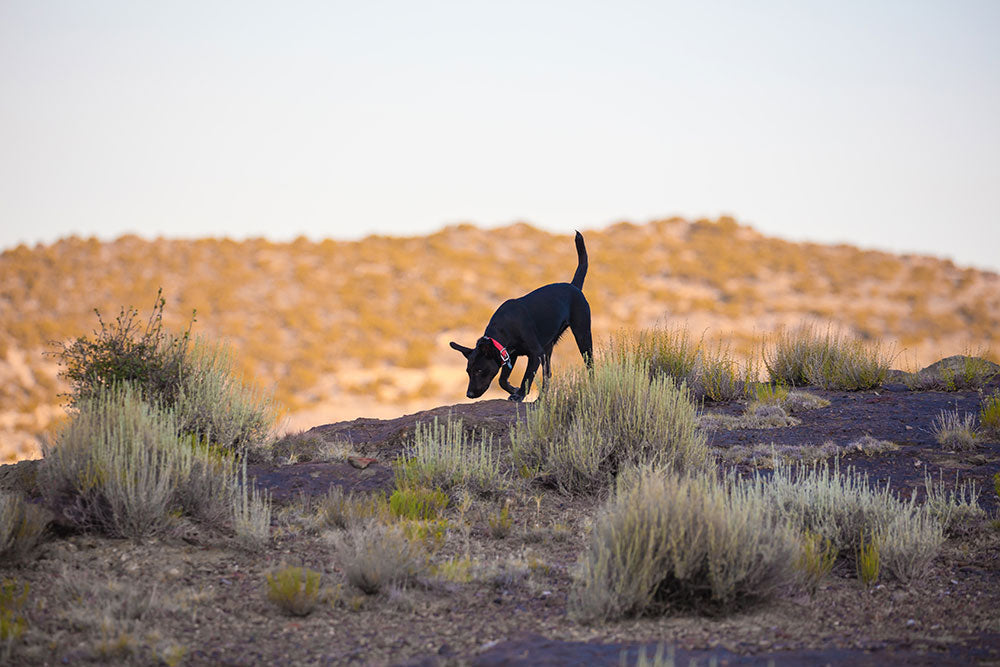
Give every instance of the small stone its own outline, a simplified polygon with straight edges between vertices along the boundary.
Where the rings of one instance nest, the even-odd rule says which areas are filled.
[[[373,458],[354,456],[352,456],[347,459],[349,464],[354,467],[360,469],[364,469],[368,467],[377,461]]]

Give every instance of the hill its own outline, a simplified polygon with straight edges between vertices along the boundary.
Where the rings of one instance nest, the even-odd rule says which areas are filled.
[[[247,374],[273,389],[289,411],[289,426],[302,427],[359,416],[386,417],[453,402],[464,394],[463,360],[447,346],[449,339],[467,343],[478,336],[498,303],[545,283],[570,279],[576,262],[572,239],[518,224],[488,231],[462,224],[428,236],[404,238],[374,236],[355,242],[296,240],[286,244],[257,239],[144,240],[130,235],[108,242],[70,237],[50,245],[16,248],[0,254],[0,457],[10,460],[35,455],[36,436],[60,417],[58,368],[46,343],[87,334],[98,325],[93,308],[112,318],[123,304],[148,310],[159,287],[165,288],[168,325],[180,330],[197,308],[196,332],[231,341]],[[897,365],[915,366],[967,349],[978,351],[993,346],[1000,330],[1000,275],[956,266],[947,260],[769,238],[727,217],[715,221],[671,219],[640,225],[622,223],[585,233],[591,263],[584,290],[593,306],[595,339],[602,340],[618,329],[677,323],[730,345],[740,354],[752,353],[762,334],[807,320],[842,324],[864,337],[896,342],[904,352]],[[580,362],[571,344],[556,352],[555,368]]]

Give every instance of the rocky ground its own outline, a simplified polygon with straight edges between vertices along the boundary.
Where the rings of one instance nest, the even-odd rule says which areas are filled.
[[[936,444],[930,424],[942,408],[976,412],[982,397],[978,392],[913,392],[898,384],[880,390],[850,393],[809,390],[831,404],[799,414],[800,424],[783,428],[714,430],[708,442],[719,451],[759,443],[805,447],[830,442],[844,452],[843,461],[904,493],[922,491],[925,472],[948,479],[975,480],[991,516],[966,526],[948,540],[926,577],[908,586],[889,581],[867,589],[849,566],[839,564],[813,597],[792,590],[768,605],[725,617],[683,615],[582,626],[566,616],[566,601],[574,566],[598,502],[566,497],[536,485],[517,485],[503,499],[479,500],[460,514],[450,509],[451,530],[433,560],[458,564],[451,576],[429,577],[421,587],[364,597],[347,585],[328,531],[314,520],[318,501],[333,484],[361,493],[393,487],[392,460],[403,451],[416,423],[456,415],[469,427],[493,433],[499,444],[525,407],[499,400],[452,406],[391,420],[362,419],[316,427],[286,445],[285,464],[256,464],[250,468],[258,483],[271,490],[275,504],[271,545],[261,552],[240,551],[226,538],[187,524],[168,537],[138,543],[57,531],[26,564],[2,567],[2,578],[29,585],[23,636],[0,655],[18,664],[156,663],[181,664],[618,664],[623,651],[633,662],[640,647],[668,646],[680,661],[717,659],[721,664],[959,664],[1000,662],[1000,530],[991,522],[998,508],[991,477],[1000,470],[1000,442],[982,442],[969,452],[951,452]],[[282,564],[305,565],[322,573],[323,601],[308,617],[290,617],[266,599],[266,575]],[[0,486],[31,490],[33,461],[0,468]],[[864,434],[899,444],[900,450],[871,456],[849,449]],[[337,450],[376,460],[366,467],[320,460],[320,453]],[[488,524],[506,501],[512,523],[509,535],[496,537]],[[736,414],[741,405],[708,406],[707,411]]]

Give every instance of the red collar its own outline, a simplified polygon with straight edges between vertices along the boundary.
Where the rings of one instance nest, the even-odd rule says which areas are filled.
[[[512,365],[509,353],[503,345],[495,339],[484,335],[484,338],[487,338],[499,352],[502,362],[508,366],[508,368],[512,368]]]

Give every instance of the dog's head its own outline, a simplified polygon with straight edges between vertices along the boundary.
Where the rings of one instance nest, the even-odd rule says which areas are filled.
[[[467,360],[467,372],[469,376],[469,383],[467,391],[467,398],[477,398],[483,395],[500,369],[502,363],[497,350],[488,338],[482,338],[477,341],[475,348],[469,348],[454,342],[449,343],[451,347],[463,354]]]

